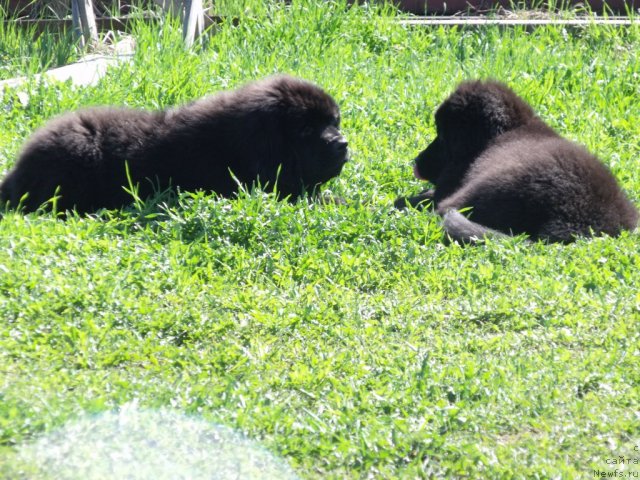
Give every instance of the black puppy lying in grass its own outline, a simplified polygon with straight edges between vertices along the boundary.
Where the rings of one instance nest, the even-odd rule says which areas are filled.
[[[436,188],[415,196],[396,200],[395,207],[416,206],[431,202],[437,212],[444,217],[444,229],[451,238],[463,242],[470,242],[483,237],[506,234],[528,234],[533,240],[540,239],[552,242],[571,242],[578,236],[605,234],[616,236],[623,230],[633,230],[638,222],[638,211],[621,190],[611,172],[594,156],[582,147],[561,137],[538,117],[528,105],[506,86],[494,81],[469,81],[462,84],[436,111],[437,138],[415,159],[414,173],[416,177],[432,182]],[[469,207],[468,218],[457,211]]]
[[[237,193],[240,185],[250,187],[258,182],[269,191],[275,190],[280,197],[296,198],[304,192],[314,192],[319,186],[339,174],[348,157],[347,142],[339,130],[339,108],[333,99],[320,88],[308,82],[287,76],[276,76],[230,92],[226,92],[168,111],[152,112],[128,109],[98,108],[69,113],[52,121],[36,132],[26,144],[16,164],[0,186],[0,201],[12,208],[20,208],[27,212],[55,206],[58,211],[75,209],[79,213],[91,212],[101,208],[118,208],[133,202],[133,197],[125,188],[136,185],[139,198],[149,197],[155,191],[177,186],[184,190],[207,190],[227,197]]]

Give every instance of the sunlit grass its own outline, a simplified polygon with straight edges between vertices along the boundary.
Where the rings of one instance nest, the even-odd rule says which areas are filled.
[[[552,246],[508,240],[471,248],[443,245],[438,219],[427,213],[393,211],[392,199],[423,187],[411,177],[410,159],[434,137],[433,111],[461,79],[490,76],[507,82],[561,133],[586,145],[610,166],[632,199],[640,204],[640,59],[640,28],[589,27],[567,31],[561,27],[521,28],[411,28],[397,25],[392,10],[369,7],[347,8],[341,2],[274,3],[241,16],[238,26],[226,23],[191,52],[183,48],[178,24],[136,25],[137,49],[133,63],[116,68],[95,87],[76,90],[67,85],[27,85],[6,93],[0,103],[0,167],[5,171],[32,130],[59,113],[89,105],[112,104],[161,109],[277,72],[293,73],[322,85],[341,105],[344,131],[352,148],[352,161],[327,188],[347,200],[347,205],[289,204],[253,191],[236,200],[222,200],[200,193],[183,193],[170,207],[107,213],[97,218],[5,215],[0,224],[0,453],[83,414],[108,410],[133,400],[148,408],[170,407],[238,429],[287,459],[304,478],[464,477],[469,478],[575,478],[610,468],[605,459],[632,454],[640,429],[640,335],[639,255],[637,234]],[[0,47],[27,48],[14,32],[2,33]],[[16,62],[15,73],[33,73],[33,68]],[[30,96],[26,105],[16,97],[22,91]]]

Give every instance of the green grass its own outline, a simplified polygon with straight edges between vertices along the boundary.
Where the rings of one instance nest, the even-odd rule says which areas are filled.
[[[28,134],[55,115],[84,106],[107,103],[149,108],[164,108],[277,72],[293,73],[324,86],[342,106],[343,129],[351,144],[352,160],[327,189],[347,199],[348,205],[288,204],[254,191],[231,201],[186,191],[166,210],[145,206],[91,218],[7,214],[0,222],[0,454],[10,466],[16,447],[83,414],[107,411],[134,400],[149,408],[168,407],[229,426],[250,436],[289,461],[303,478],[592,478],[594,469],[614,471],[607,458],[640,457],[632,448],[640,444],[640,256],[638,234],[579,241],[569,246],[529,244],[515,238],[470,248],[443,245],[438,218],[428,213],[393,211],[393,198],[423,188],[411,175],[411,159],[434,137],[433,112],[459,80],[491,76],[509,83],[554,127],[599,155],[609,165],[633,200],[640,204],[640,28],[590,27],[566,32],[562,27],[520,28],[408,28],[397,25],[390,10],[367,7],[345,9],[342,3],[302,1],[286,8],[280,3],[243,17],[237,27],[228,24],[190,53],[182,48],[179,29],[169,24],[135,29],[138,47],[133,63],[113,70],[98,86],[77,91],[66,84],[47,86],[32,84],[7,92],[0,102],[0,168],[9,169]],[[0,36],[0,52],[13,37],[5,31]],[[16,100],[19,91],[30,94],[28,104]]]
[[[47,33],[40,35],[35,35],[35,27],[19,27],[10,22],[3,22],[2,9],[0,6],[0,81],[22,75],[31,75],[47,69],[57,67],[75,61],[78,57],[73,37],[71,32],[53,33]]]

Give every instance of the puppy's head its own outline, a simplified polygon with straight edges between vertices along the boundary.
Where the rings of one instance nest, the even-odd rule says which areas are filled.
[[[306,190],[312,190],[316,187],[339,175],[348,158],[348,142],[340,131],[340,110],[333,98],[320,88],[308,82],[289,77],[279,77],[277,87],[280,96],[281,126],[285,136],[285,141],[289,155],[283,165],[283,173],[291,176],[282,180],[299,183]]]
[[[490,143],[502,134],[529,122],[535,115],[532,109],[510,89],[503,84],[493,81],[469,81],[461,84],[438,108],[435,115],[437,136],[431,144],[416,157],[414,171],[416,177],[430,181],[436,184],[443,171],[449,167],[464,171]]]
[[[255,173],[262,184],[278,191],[281,195],[297,197],[304,191],[312,191],[319,185],[338,175],[348,159],[347,141],[339,129],[340,115],[338,105],[324,90],[309,82],[285,75],[279,75],[246,86],[240,93],[235,108],[241,112],[239,116],[245,133],[242,138],[247,140],[240,146],[255,163]]]

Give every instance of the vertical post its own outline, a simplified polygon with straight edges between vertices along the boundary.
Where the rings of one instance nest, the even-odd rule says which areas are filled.
[[[183,24],[184,40],[187,47],[191,47],[193,44],[196,37],[203,33],[204,27],[204,13],[202,0],[184,0],[184,19]]]
[[[81,45],[84,47],[88,44],[93,44],[97,43],[98,37],[94,11],[93,9],[92,0],[72,0],[72,13],[74,28],[78,36],[80,36]]]

